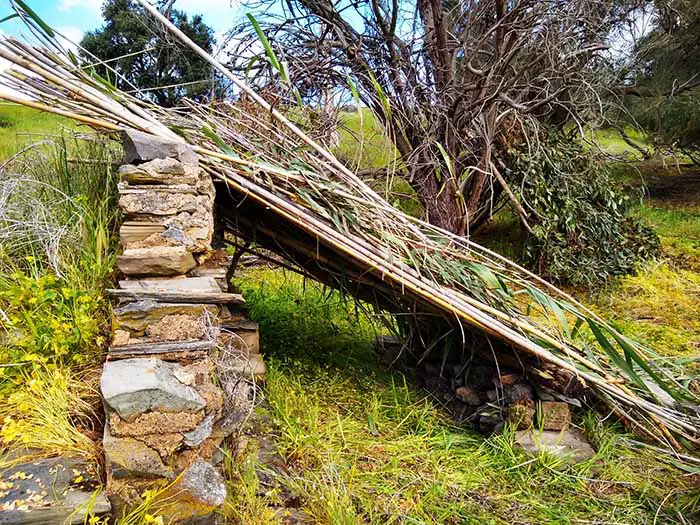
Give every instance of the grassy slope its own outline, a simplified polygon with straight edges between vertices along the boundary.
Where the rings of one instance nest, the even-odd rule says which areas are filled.
[[[39,141],[48,134],[53,134],[60,131],[61,127],[75,127],[71,121],[49,114],[39,112],[29,108],[4,103],[0,103],[0,159],[6,159],[27,146]]]

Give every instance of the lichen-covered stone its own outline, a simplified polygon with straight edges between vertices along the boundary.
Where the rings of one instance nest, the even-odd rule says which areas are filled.
[[[190,165],[186,165],[173,158],[160,158],[137,165],[123,164],[119,169],[120,180],[133,185],[146,184],[157,184],[170,185],[183,184],[191,186],[196,186],[200,177],[200,171],[197,167]]]
[[[163,496],[163,500],[171,502],[161,513],[168,520],[175,522],[181,522],[209,515],[224,503],[227,493],[226,486],[221,475],[211,464],[199,458],[186,469],[173,485]]]
[[[99,516],[110,511],[110,503],[102,492],[98,490],[100,483],[96,465],[77,458],[65,457],[57,457],[4,467],[0,475],[0,521],[2,525],[52,524],[81,524],[88,521],[88,516]]]
[[[157,452],[164,462],[168,462],[172,455],[178,448],[183,443],[184,437],[182,433],[168,433],[163,432],[155,434],[148,434],[135,438]]]
[[[179,364],[166,362],[153,358],[135,358],[105,363],[101,380],[102,395],[107,405],[118,413],[125,421],[130,422],[143,413],[153,411],[173,413],[180,412],[196,412],[204,408],[205,401],[194,388],[183,384],[175,377],[175,373],[182,368]]]
[[[573,428],[563,431],[540,431],[536,429],[525,430],[517,432],[515,438],[515,443],[531,454],[546,453],[570,463],[574,463],[586,460],[594,456],[595,452],[581,432]]]
[[[177,189],[171,188],[167,189],[140,189],[120,190],[119,205],[122,211],[128,215],[153,215],[157,216],[168,215],[174,215],[184,212],[193,212],[199,208],[206,208],[211,206],[211,199],[188,192],[186,188]]]
[[[547,430],[561,430],[569,428],[571,421],[571,416],[569,406],[566,402],[556,401],[542,401],[539,403],[538,420],[538,427]]]
[[[129,249],[125,250],[123,254],[117,257],[117,265],[122,272],[127,275],[160,275],[164,276],[183,275],[196,266],[196,262],[192,254],[183,247],[151,247],[153,248]]]
[[[172,477],[174,472],[164,464],[160,456],[156,451],[137,439],[129,437],[116,437],[111,435],[108,424],[106,425],[103,440],[103,445],[107,470],[110,478],[123,478],[130,477],[151,478]]]
[[[132,337],[139,337],[145,334],[149,328],[165,320],[164,325],[159,328],[160,332],[149,334],[153,339],[165,341],[179,339],[183,340],[190,339],[199,339],[202,335],[202,319],[204,315],[215,316],[218,312],[218,306],[210,305],[186,303],[164,303],[151,300],[143,300],[134,302],[115,308],[113,318],[113,330],[127,330]],[[183,334],[175,338],[167,337],[168,333],[159,333],[168,329],[168,321],[177,321],[173,324],[179,324],[181,316],[192,320],[194,332],[191,337],[187,337]],[[164,336],[159,339],[155,335]]]
[[[204,411],[196,412],[172,413],[150,412],[142,414],[130,422],[125,421],[115,412],[110,412],[108,418],[111,434],[118,437],[137,437],[157,433],[166,433],[187,432],[195,429],[204,417]]]

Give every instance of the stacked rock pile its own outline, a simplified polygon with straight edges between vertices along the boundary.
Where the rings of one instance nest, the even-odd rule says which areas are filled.
[[[155,141],[147,136],[129,131],[124,138],[126,161],[120,169],[119,204],[125,218],[119,234],[124,250],[116,263],[125,277],[110,294],[114,299],[113,338],[101,380],[106,416],[104,443],[108,493],[117,512],[140,501],[145,489],[163,489],[163,500],[169,503],[159,511],[172,522],[211,521],[213,512],[224,502],[227,490],[216,466],[223,460],[222,444],[242,420],[241,414],[252,409],[256,380],[261,380],[266,372],[259,351],[257,324],[246,319],[244,298],[228,291],[226,276],[230,258],[223,251],[214,251],[211,246],[214,227],[214,187],[210,178],[198,165],[197,155],[184,144]]]

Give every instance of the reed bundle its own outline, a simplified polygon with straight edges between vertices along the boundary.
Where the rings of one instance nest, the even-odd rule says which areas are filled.
[[[208,172],[226,188],[222,221],[238,235],[260,243],[315,277],[396,313],[421,313],[439,317],[459,335],[474,329],[496,338],[542,376],[562,373],[593,393],[629,425],[669,450],[694,449],[700,442],[700,409],[696,381],[677,365],[624,334],[569,295],[512,262],[465,238],[459,237],[403,213],[386,202],[353,173],[206,53],[199,51],[218,71],[237,83],[262,110],[256,114],[230,103],[204,104],[186,100],[184,108],[166,110],[122,92],[71,53],[63,50],[55,34],[20,3],[13,2],[14,8],[41,41],[38,48],[9,37],[0,41],[0,56],[15,65],[2,75],[1,84],[31,96],[27,101],[5,93],[1,98],[71,118],[103,131],[133,129],[163,139],[183,141],[193,146]],[[143,0],[137,0],[187,45],[193,45]]]

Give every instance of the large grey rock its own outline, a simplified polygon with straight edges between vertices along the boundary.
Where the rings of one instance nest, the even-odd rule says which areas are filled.
[[[156,159],[173,158],[178,160],[184,164],[196,165],[199,159],[191,147],[183,142],[165,140],[145,133],[133,130],[125,130],[122,134],[122,141],[124,152],[124,160],[123,164],[130,164],[150,161]]]
[[[0,524],[5,525],[33,524],[48,525],[58,525],[78,523],[85,523],[87,515],[101,515],[110,512],[110,503],[100,490],[97,466],[75,458],[50,458],[15,466],[3,471],[0,477]]]
[[[173,476],[172,470],[164,464],[158,452],[141,441],[130,437],[115,437],[110,433],[109,425],[105,425],[103,440],[103,445],[108,476],[113,479],[134,477],[141,478],[168,478]]]
[[[204,408],[205,401],[194,388],[183,384],[177,379],[176,374],[181,372],[183,367],[175,363],[167,363],[157,358],[136,358],[117,361],[109,361],[105,364],[101,380],[101,389],[103,397],[108,406],[117,412],[124,421],[130,422],[143,413],[153,411],[169,413],[182,412],[195,412]]]
[[[559,432],[555,431],[542,431],[535,429],[531,429],[517,432],[515,438],[515,442],[526,451],[532,454],[545,453],[549,454],[566,462],[573,463],[581,462],[594,456],[595,452],[582,433],[578,430],[574,428],[569,428],[568,430]]]

